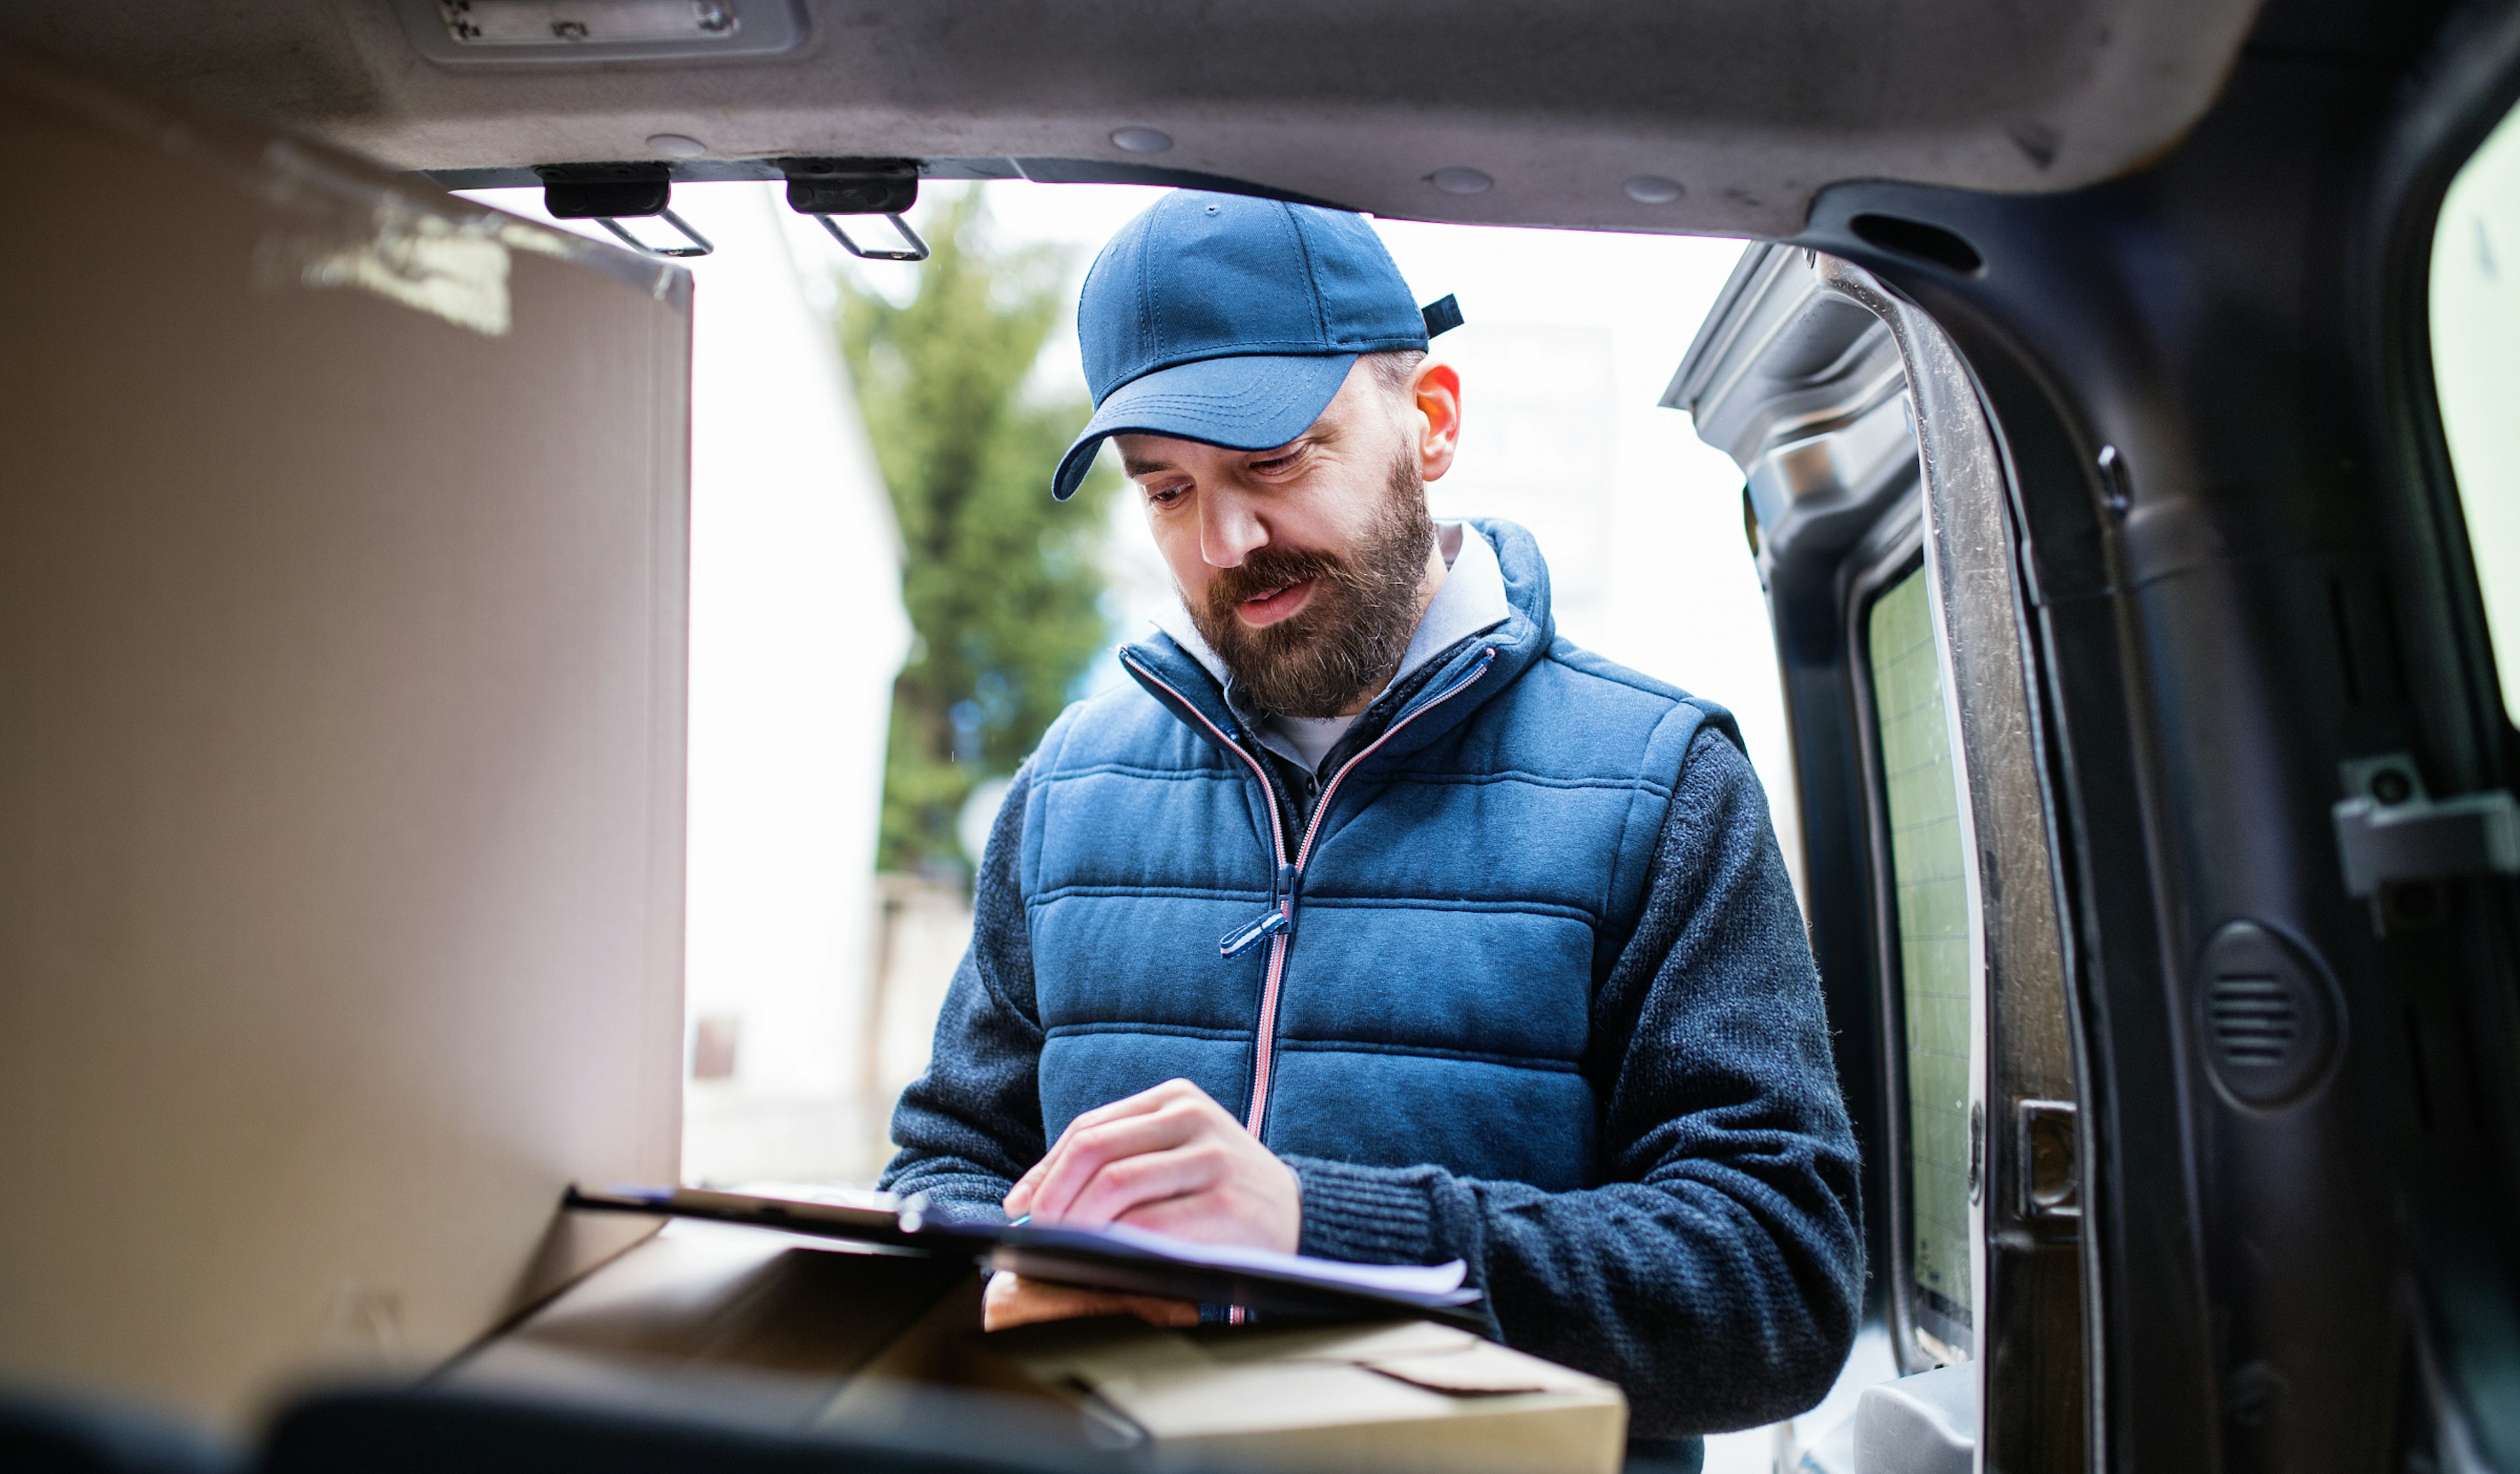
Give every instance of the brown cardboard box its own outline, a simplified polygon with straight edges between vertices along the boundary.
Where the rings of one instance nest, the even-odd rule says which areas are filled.
[[[0,276],[12,288],[0,393],[0,1380],[71,1384],[242,1424],[290,1380],[316,1370],[423,1371],[646,1231],[636,1220],[553,1219],[565,1183],[675,1179],[681,1116],[689,276],[680,269],[522,222],[304,141],[116,91],[0,51],[0,142],[12,163]]]
[[[746,1372],[741,1396],[771,1420],[800,1427],[893,1417],[929,1388],[990,1392],[1053,1414],[1098,1448],[1135,1450],[1154,1462],[1222,1461],[1276,1468],[1425,1470],[1456,1474],[1617,1470],[1623,1453],[1627,1404],[1615,1386],[1442,1325],[1406,1319],[1345,1324],[1291,1322],[1175,1331],[1113,1318],[980,1332],[978,1277],[960,1267],[752,1229],[681,1222],[587,1278],[469,1360],[453,1376],[458,1385],[652,1400],[696,1379],[722,1390]]]

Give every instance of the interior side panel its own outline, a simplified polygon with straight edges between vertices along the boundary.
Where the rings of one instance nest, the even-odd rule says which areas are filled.
[[[2048,201],[2002,201],[1881,185],[1831,191],[1802,238],[1874,268],[1953,334],[2006,437],[2019,503],[2077,911],[2078,981],[2101,1091],[2093,1124],[2098,1273],[2108,1320],[2104,1429],[2112,1464],[2137,1468],[2336,1469],[2379,1467],[2417,1428],[2467,1427],[2483,1450],[2511,1449],[2508,1324],[2453,1306],[2508,1306],[2511,1239],[2498,1195],[2514,1171],[2501,1090],[2452,1122],[2424,1104],[2432,1073],[2481,1080],[2470,1060],[2509,1057],[2509,882],[2425,879],[2365,902],[2346,894],[2332,816],[2359,762],[2406,752],[2437,795],[2507,784],[2498,733],[2481,738],[2491,677],[2456,631],[2473,607],[2438,575],[2447,543],[2414,510],[2436,492],[2393,383],[2422,349],[2407,319],[2408,236],[2427,229],[2439,197],[2376,168],[2418,78],[2469,67],[2480,34],[2452,32],[2425,58],[2440,11],[2362,15],[2287,5],[2270,16],[2219,111],[2180,154],[2148,173]],[[2239,1023],[2257,988],[2281,992],[2289,1035],[2277,1082]],[[2468,107],[2491,120],[2508,99],[2476,88]]]

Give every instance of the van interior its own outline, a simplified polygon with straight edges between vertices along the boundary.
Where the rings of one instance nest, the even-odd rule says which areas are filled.
[[[2511,268],[2520,241],[2520,7],[2505,0],[1939,0],[1752,7],[1470,0],[1216,7],[769,0],[276,0],[256,6],[0,4],[0,120],[12,164],[0,277],[16,285],[0,403],[0,1386],[55,1401],[0,1429],[114,1468],[550,1466],[1006,1469],[1101,1466],[1111,1451],[941,1389],[833,1420],[821,1363],[706,1354],[712,1329],[678,1321],[677,1373],[604,1394],[547,1359],[532,1397],[481,1401],[459,1369],[655,1226],[557,1209],[569,1182],[674,1182],[681,1116],[691,256],[714,247],[673,212],[678,186],[766,180],[859,256],[917,260],[908,210],[932,180],[1174,184],[1338,205],[1390,219],[1750,240],[1661,400],[1740,468],[1742,550],[1766,590],[1790,733],[1805,908],[1866,1168],[1869,1346],[1821,1412],[1777,1428],[1778,1470],[2353,1471],[2520,1468],[2519,654],[2520,441]],[[922,1308],[793,1273],[743,1343],[898,1331]],[[621,243],[592,244],[452,194],[518,186]],[[303,1396],[308,1377],[349,1365],[370,1385]]]

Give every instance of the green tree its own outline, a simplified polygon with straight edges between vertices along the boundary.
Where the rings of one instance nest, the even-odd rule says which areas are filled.
[[[838,335],[906,548],[902,592],[917,639],[895,688],[886,764],[878,864],[887,869],[933,871],[969,866],[956,829],[961,808],[978,782],[1013,772],[1059,711],[1107,634],[1099,553],[1110,477],[1100,472],[1066,505],[1053,502],[1048,488],[1057,462],[1091,412],[1085,395],[1027,389],[1045,341],[1063,308],[1070,256],[1051,246],[1011,246],[992,238],[982,191],[974,186],[934,213],[926,231],[933,254],[918,269],[916,295],[902,304],[842,279]]]

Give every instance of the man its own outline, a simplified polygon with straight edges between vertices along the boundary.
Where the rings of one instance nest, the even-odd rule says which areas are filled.
[[[979,866],[975,937],[940,1016],[932,1066],[899,1102],[888,1187],[1086,1227],[1121,1223],[1184,1236],[1373,1263],[1463,1261],[1504,1342],[1620,1382],[1647,1439],[1751,1425],[1803,1410],[1824,1393],[1852,1341],[1863,1274],[1855,1150],[1834,1077],[1816,974],[1761,792],[1725,711],[1554,638],[1544,563],[1530,536],[1511,523],[1432,524],[1423,487],[1451,468],[1462,424],[1460,376],[1424,360],[1427,322],[1370,226],[1343,212],[1187,191],[1163,197],[1108,244],[1085,282],[1078,329],[1097,412],[1057,471],[1056,495],[1072,493],[1104,438],[1114,439],[1183,602],[1161,634],[1120,650],[1134,685],[1069,707],[1013,781]],[[1000,1277],[988,1289],[989,1324],[1122,1311],[1184,1324],[1198,1308]]]

